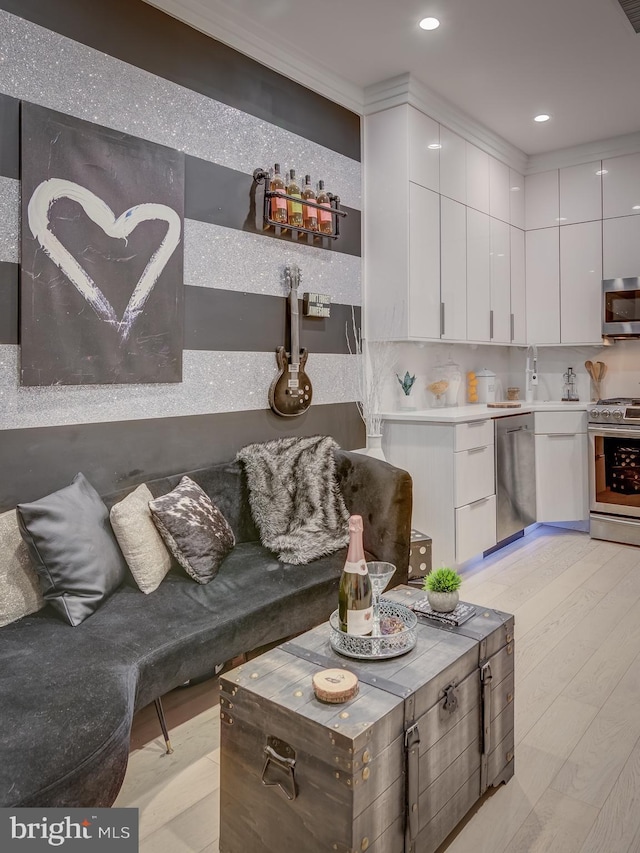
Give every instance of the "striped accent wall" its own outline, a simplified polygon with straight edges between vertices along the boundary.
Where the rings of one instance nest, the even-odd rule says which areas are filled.
[[[242,444],[279,435],[329,433],[344,447],[362,446],[364,433],[356,411],[355,358],[349,353],[346,331],[361,320],[361,185],[359,117],[138,0],[0,0],[0,472],[0,511],[64,484],[80,469],[104,492],[157,475],[230,458]],[[174,385],[96,386],[24,388],[19,387],[19,102],[31,102],[186,152],[184,262],[185,306],[184,382]],[[330,190],[339,194],[349,216],[341,223],[342,237],[327,248],[277,237],[261,228],[261,191],[251,179],[255,167],[267,167],[275,161],[324,181]],[[308,371],[314,386],[314,406],[300,419],[278,419],[268,408],[267,391],[275,370],[274,348],[286,342],[288,313],[283,271],[293,261],[304,272],[300,291],[327,293],[333,298],[330,319],[301,318],[301,345],[309,349]],[[140,464],[135,463],[131,448],[141,450]]]

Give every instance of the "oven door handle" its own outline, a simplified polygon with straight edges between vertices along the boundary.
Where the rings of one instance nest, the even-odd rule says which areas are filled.
[[[606,427],[594,426],[588,426],[588,432],[596,436],[611,437],[632,437],[640,440],[640,429],[636,428],[615,428],[607,429]]]

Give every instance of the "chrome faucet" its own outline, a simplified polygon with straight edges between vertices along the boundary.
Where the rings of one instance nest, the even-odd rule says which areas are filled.
[[[537,362],[538,356],[537,347],[534,343],[527,347],[526,360],[525,383],[525,402],[531,402],[534,400],[535,390],[538,384],[538,379]]]

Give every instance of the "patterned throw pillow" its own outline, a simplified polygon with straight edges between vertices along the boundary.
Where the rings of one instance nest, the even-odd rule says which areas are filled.
[[[110,512],[110,520],[116,537],[135,581],[143,593],[148,594],[157,588],[171,568],[171,557],[160,534],[153,521],[148,503],[153,500],[153,495],[143,483],[121,501],[113,505]]]
[[[150,501],[149,508],[154,521],[172,555],[191,577],[200,584],[206,584],[216,576],[222,562],[235,545],[235,537],[227,521],[203,490],[186,475],[172,492]]]
[[[31,563],[27,547],[20,533],[15,510],[0,514],[0,626],[6,625],[38,610],[45,606],[37,575]]]

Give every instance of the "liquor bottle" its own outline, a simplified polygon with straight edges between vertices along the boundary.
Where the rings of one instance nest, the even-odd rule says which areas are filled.
[[[327,208],[327,211],[323,210],[318,210],[318,227],[320,232],[329,235],[333,234],[333,215],[329,212],[331,208],[330,200],[328,195],[324,188],[324,181],[320,180],[318,184],[318,192],[316,200],[318,204]]]
[[[341,630],[349,634],[359,636],[365,636],[371,634],[373,623],[373,604],[372,587],[367,568],[363,545],[363,524],[362,517],[358,515],[352,515],[349,520],[349,545],[346,560],[339,587],[339,619]]]
[[[287,204],[286,199],[274,195],[271,199],[271,219],[277,222],[287,224]],[[274,172],[270,181],[270,190],[284,194],[285,192],[285,183],[280,171],[280,164],[276,163],[274,166]]]
[[[302,204],[291,200],[287,200],[288,216],[288,221],[290,226],[299,227],[303,227]],[[291,168],[289,184],[287,186],[287,194],[296,197],[301,198],[301,192],[295,176],[295,170]]]
[[[305,205],[303,207],[303,224],[305,228],[314,231],[318,231],[318,212],[316,208]],[[315,202],[316,198],[316,195],[311,185],[311,180],[310,175],[305,175],[305,184],[302,190],[302,198],[311,200]]]

